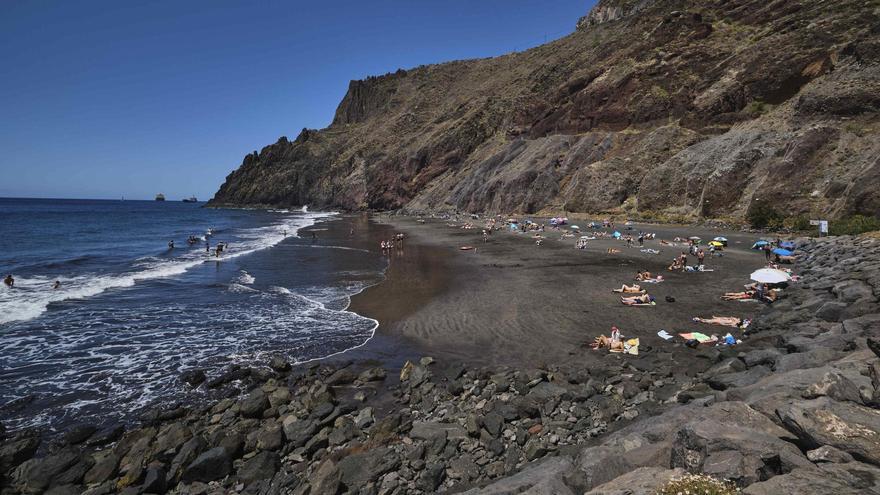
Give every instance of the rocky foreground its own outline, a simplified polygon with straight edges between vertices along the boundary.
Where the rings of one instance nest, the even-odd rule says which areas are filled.
[[[129,431],[82,426],[44,444],[36,431],[5,433],[0,453],[1,493],[158,493],[466,493],[651,494],[669,479],[691,471],[734,481],[746,494],[880,494],[880,239],[843,237],[808,242],[798,269],[804,279],[754,322],[742,346],[695,349],[691,368],[672,369],[666,348],[645,348],[638,357],[608,354],[601,365],[588,369],[573,362],[535,369],[467,368],[426,358],[391,372],[362,363],[293,367],[277,357],[265,366],[231,369],[212,377],[193,372],[181,378],[193,386],[227,390],[229,397],[203,407],[171,407],[146,413],[143,425]]]

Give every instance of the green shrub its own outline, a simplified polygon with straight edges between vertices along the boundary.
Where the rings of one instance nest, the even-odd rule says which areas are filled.
[[[764,228],[773,229],[777,229],[783,226],[784,217],[781,213],[765,202],[754,201],[746,214],[746,219],[753,228],[764,229]]]
[[[760,100],[754,100],[747,105],[745,109],[747,113],[754,115],[761,115],[772,110],[773,106],[772,105]]]
[[[789,217],[785,219],[783,223],[784,227],[793,231],[808,231],[816,228],[812,226],[811,227],[809,217],[805,215],[799,215],[797,216]]]
[[[830,221],[829,228],[831,235],[855,235],[867,232],[876,231],[880,230],[880,221],[877,217],[860,215],[856,215],[842,219]]]
[[[671,480],[658,491],[657,495],[735,495],[740,492],[732,482],[719,480],[707,475],[698,475],[688,474],[680,478],[675,478]]]

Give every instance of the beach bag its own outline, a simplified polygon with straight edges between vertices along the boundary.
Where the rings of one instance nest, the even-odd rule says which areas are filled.
[[[666,297],[665,295],[665,300],[670,303],[671,303],[675,302],[675,298],[667,295]]]

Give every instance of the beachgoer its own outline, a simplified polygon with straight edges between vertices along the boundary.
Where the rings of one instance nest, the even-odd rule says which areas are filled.
[[[642,288],[637,283],[631,286],[624,284],[620,288],[611,290],[614,292],[625,293],[638,293],[642,292]]]
[[[704,264],[705,254],[704,250],[701,248],[697,251],[698,265],[702,265]]]
[[[314,231],[312,231],[312,239],[316,239],[317,237],[316,232]]]
[[[722,297],[722,299],[727,300],[739,300],[756,299],[756,291],[752,290],[740,292],[731,292],[725,293]]]
[[[621,336],[620,331],[617,326],[612,326],[611,329],[611,340],[612,346],[616,343],[620,342],[621,340]]]
[[[57,290],[58,289],[62,286],[61,285],[60,281],[56,280],[53,285],[53,289]]]
[[[645,238],[645,234],[641,232],[640,232],[638,236],[638,242],[640,247],[643,247]]]
[[[654,302],[655,298],[648,294],[643,294],[643,295],[627,297],[621,296],[621,303],[625,305],[630,305],[649,304]]]
[[[714,315],[710,318],[693,317],[694,322],[741,328],[748,326],[749,320],[736,317],[730,317],[714,316]]]
[[[766,259],[768,262],[771,258],[772,250],[770,245],[766,243],[763,247]]]
[[[174,241],[172,240],[171,239],[168,243],[169,250],[174,248]]]
[[[8,287],[12,288],[14,285],[14,281],[15,283],[13,276],[9,273],[4,279],[4,284]]]
[[[210,252],[210,243],[209,239],[206,238],[206,253],[209,254]]]

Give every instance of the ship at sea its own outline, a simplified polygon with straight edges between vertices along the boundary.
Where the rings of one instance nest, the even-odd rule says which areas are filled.
[[[155,201],[165,201],[165,197],[164,194],[160,193],[155,196]]]
[[[198,202],[197,198],[194,196],[192,196],[188,198],[184,198],[182,201],[186,203],[194,203]]]

